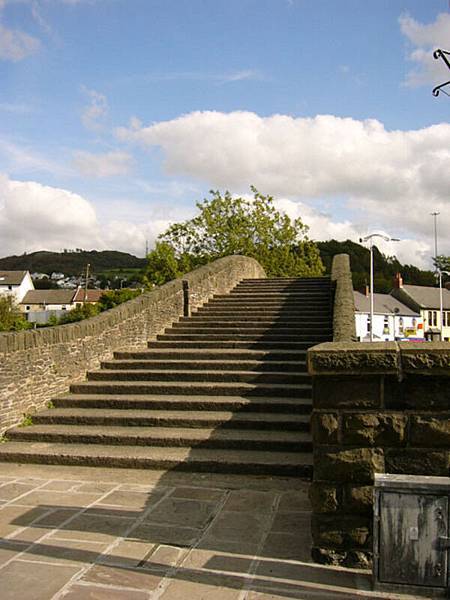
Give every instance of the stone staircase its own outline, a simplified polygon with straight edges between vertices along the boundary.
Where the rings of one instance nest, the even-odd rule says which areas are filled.
[[[184,317],[148,344],[147,351],[115,352],[113,360],[102,363],[100,370],[87,373],[87,381],[71,385],[70,393],[53,399],[53,408],[34,414],[32,426],[12,428],[7,434],[8,443],[0,445],[0,461],[115,467],[164,469],[200,472],[245,473],[287,476],[311,477],[312,452],[309,422],[311,407],[311,384],[306,368],[306,352],[309,347],[331,339],[331,284],[329,278],[303,279],[268,279],[244,280],[228,294],[215,297],[189,317]]]

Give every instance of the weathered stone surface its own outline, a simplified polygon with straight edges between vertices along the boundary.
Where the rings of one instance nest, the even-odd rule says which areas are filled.
[[[450,405],[450,379],[447,377],[431,377],[427,375],[407,375],[403,383],[403,403],[405,408],[431,410],[438,408],[449,409]],[[449,354],[450,352],[450,344],[449,346]]]
[[[76,383],[84,380],[86,371],[98,369],[102,361],[110,359],[115,350],[145,349],[148,339],[152,339],[183,315],[183,284],[181,279],[177,279],[90,319],[71,324],[41,329],[7,333],[0,333],[0,434],[23,420],[23,415],[43,409],[48,401],[67,390],[69,383]],[[189,300],[191,308],[196,308],[216,294],[225,294],[244,278],[266,277],[262,268],[254,259],[241,256],[229,256],[202,267],[182,277],[189,282]]]
[[[387,449],[385,452],[386,472],[391,473],[398,473],[437,476],[448,476],[450,463],[449,456],[450,452],[448,450],[436,451],[432,451],[414,448],[402,449]]]
[[[380,378],[377,376],[354,376],[338,377],[330,376],[313,378],[313,404],[314,408],[328,408],[332,409],[351,408],[381,408],[381,391]]]
[[[409,439],[411,445],[415,446],[432,447],[441,446],[446,447],[450,447],[450,412],[442,415],[412,415],[410,419]]]
[[[339,431],[339,422],[337,413],[325,413],[316,411],[312,414],[311,421],[311,429],[314,443],[325,444],[334,444],[338,443]]]
[[[399,344],[401,353],[402,366],[404,373],[421,373],[434,376],[439,375],[450,376],[450,352],[448,343],[444,342],[435,342],[418,346],[412,346],[408,343],[404,342]]]
[[[372,566],[373,556],[372,552],[366,551],[356,550],[352,550],[347,553],[343,563],[346,567],[360,569],[370,569]]]
[[[336,342],[344,342],[351,341],[356,339],[356,329],[354,316],[355,308],[352,279],[350,267],[350,259],[348,254],[340,254],[333,257],[331,273],[331,279],[335,284],[335,288],[333,312],[333,340]]]
[[[316,481],[356,482],[365,483],[369,483],[373,482],[375,472],[384,472],[384,457],[383,450],[376,448],[355,448],[357,449],[339,450],[330,452],[325,450],[316,450],[314,458],[314,477]]]
[[[320,482],[313,482],[310,487],[309,492],[309,496],[313,512],[318,513],[332,513],[337,511],[339,507],[339,503],[340,489],[335,485],[331,485]]]
[[[382,446],[403,445],[405,438],[405,432],[407,423],[407,419],[406,415],[399,413],[355,413],[343,414],[342,440],[344,445]]]
[[[343,564],[347,556],[347,552],[343,551],[340,551],[333,549],[314,546],[311,551],[311,556],[314,562],[316,562],[320,564],[338,566]]]
[[[362,486],[350,485],[345,488],[343,504],[345,512],[360,514],[372,515],[373,509],[373,486]]]
[[[314,514],[312,520],[312,524],[311,528],[314,545],[320,547],[327,547],[340,549],[359,548],[369,548],[371,539],[371,522],[369,518],[357,516],[335,515],[334,516]]]
[[[337,374],[341,375],[358,374],[397,373],[399,366],[399,352],[398,347],[394,342],[379,343],[375,344],[355,342],[327,342],[316,346],[308,351],[308,367],[311,375]]]

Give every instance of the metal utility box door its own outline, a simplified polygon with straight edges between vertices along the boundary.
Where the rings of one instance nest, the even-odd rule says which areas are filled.
[[[398,586],[407,586],[412,589],[417,590],[426,588],[441,591],[448,587],[449,571],[448,566],[448,550],[450,546],[449,517],[450,478],[422,477],[384,474],[376,476],[375,484],[374,525],[374,587],[393,590]]]

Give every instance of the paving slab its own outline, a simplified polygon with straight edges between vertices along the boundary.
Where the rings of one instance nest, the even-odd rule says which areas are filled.
[[[309,600],[408,599],[414,596],[387,594],[371,591],[369,572],[316,565],[310,562],[310,519],[307,483],[291,479],[248,476],[206,476],[178,473],[132,472],[115,469],[93,469],[89,477],[83,478],[79,469],[41,468],[18,470],[23,477],[3,474],[0,483],[6,498],[0,506],[0,596],[1,600],[262,600],[302,599]]]

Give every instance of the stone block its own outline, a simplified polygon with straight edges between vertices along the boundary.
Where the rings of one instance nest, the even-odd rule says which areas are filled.
[[[338,341],[323,343],[312,348],[308,352],[308,369],[310,374],[319,376],[336,375],[347,376],[351,375],[386,374],[397,374],[399,362],[399,353],[397,345],[392,342],[380,342],[376,344],[345,341]]]
[[[345,512],[363,514],[368,515],[372,515],[373,511],[373,486],[368,486],[349,485],[345,487],[343,505]]]
[[[382,450],[378,448],[361,448],[331,451],[323,450],[319,449],[316,449],[314,457],[314,479],[317,481],[331,481],[347,483],[351,482],[368,483],[372,483],[376,472],[384,472],[384,455]]]
[[[332,513],[337,511],[339,507],[340,492],[341,492],[340,488],[335,485],[331,485],[320,482],[313,482],[310,487],[309,492],[309,496],[313,513]]]
[[[314,546],[335,548],[339,550],[348,550],[358,548],[370,548],[372,526],[370,518],[366,517],[341,515],[327,515],[313,514],[312,518],[311,527]]]
[[[311,418],[311,427],[314,444],[337,444],[339,435],[339,424],[338,413],[326,413],[314,411]]]
[[[402,449],[386,449],[385,454],[386,473],[391,473],[419,475],[442,476],[448,476],[450,462],[449,458],[450,452],[447,450],[438,451],[436,450],[432,451],[412,448]]]
[[[381,380],[380,376],[375,375],[361,376],[356,375],[354,376],[317,376],[313,378],[313,404],[314,408],[329,408],[333,409],[348,408],[381,408]]]
[[[411,446],[434,447],[450,447],[450,410],[447,414],[433,415],[412,415],[410,419],[409,439]]]
[[[396,446],[404,444],[407,419],[406,415],[399,413],[352,413],[343,415],[342,440],[344,445],[381,446]]]
[[[437,408],[441,408],[448,409],[450,405],[450,378],[436,376],[432,377],[424,375],[407,375],[403,383],[403,392],[402,403],[405,408],[427,410],[433,410]]]
[[[348,568],[363,569],[367,570],[372,568],[373,557],[373,553],[369,551],[355,550],[350,550],[347,554],[342,564]]]
[[[339,566],[343,564],[347,556],[347,552],[343,551],[339,551],[334,549],[313,546],[311,550],[311,557],[313,561],[317,563],[326,565]]]

